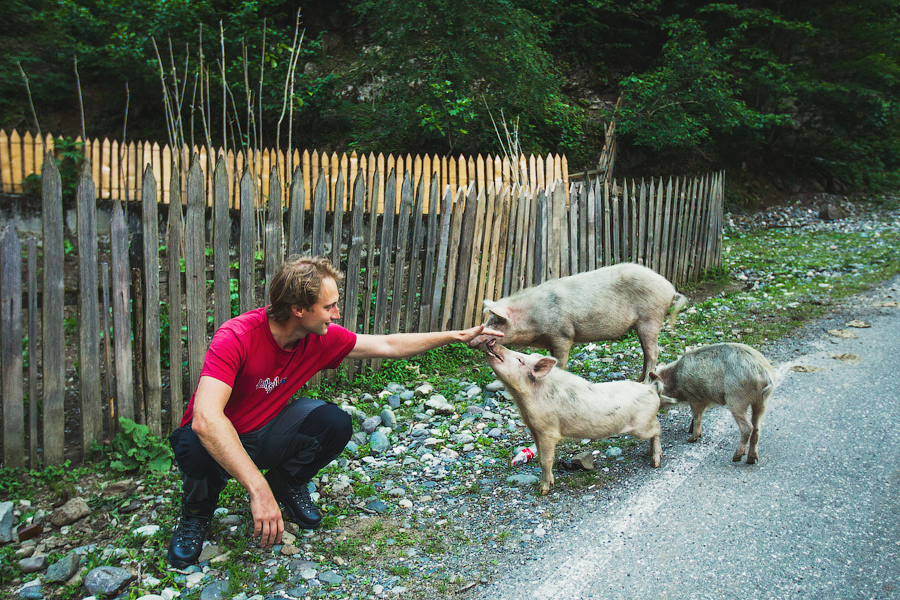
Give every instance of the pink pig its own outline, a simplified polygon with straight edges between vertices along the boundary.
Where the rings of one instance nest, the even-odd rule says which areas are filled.
[[[503,343],[512,346],[528,346],[548,349],[557,360],[559,368],[565,369],[573,344],[620,338],[632,330],[636,331],[643,353],[643,367],[640,380],[645,382],[658,361],[658,337],[668,313],[670,326],[687,300],[669,281],[649,268],[633,263],[619,264],[545,282],[496,301],[484,300],[484,315],[487,327],[504,332]],[[494,336],[480,335],[468,344],[472,347],[480,346]]]
[[[625,433],[642,440],[650,439],[649,455],[653,467],[659,467],[662,455],[660,439],[661,429],[657,417],[661,397],[651,386],[632,381],[592,383],[576,375],[555,367],[557,362],[555,358],[537,354],[527,355],[510,350],[492,341],[486,341],[482,347],[487,353],[487,363],[512,396],[536,444],[542,472],[540,493],[546,495],[554,482],[552,470],[556,445],[562,437],[601,439]]]

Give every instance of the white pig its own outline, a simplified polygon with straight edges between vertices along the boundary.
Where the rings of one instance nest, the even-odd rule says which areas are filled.
[[[693,416],[688,442],[696,442],[702,435],[702,417],[706,409],[713,404],[724,405],[730,410],[741,433],[740,443],[731,460],[738,462],[747,453],[747,464],[755,464],[759,458],[757,447],[761,430],[761,422],[768,400],[775,388],[772,366],[762,354],[753,348],[742,343],[717,343],[687,352],[672,363],[661,365],[651,376],[652,383],[660,394],[663,403],[686,402],[690,404]],[[752,417],[748,418],[748,408],[752,408]]]
[[[649,268],[633,263],[622,263],[553,280],[520,291],[497,301],[484,300],[484,317],[487,327],[504,332],[503,343],[510,346],[528,346],[548,349],[557,360],[559,368],[565,368],[573,344],[618,339],[634,329],[643,351],[643,366],[640,381],[647,381],[648,375],[656,366],[658,357],[658,337],[671,307],[670,326],[687,300],[669,281]],[[469,342],[472,347],[479,346],[493,336],[482,335]]]
[[[512,396],[536,444],[542,472],[540,491],[545,496],[554,482],[552,469],[556,445],[562,437],[601,439],[625,433],[642,440],[650,439],[649,455],[653,467],[659,467],[661,459],[660,426],[657,417],[660,401],[659,395],[651,386],[631,381],[592,383],[578,376],[555,367],[557,362],[555,358],[537,354],[528,355],[510,350],[492,340],[482,346],[487,352],[486,360]]]

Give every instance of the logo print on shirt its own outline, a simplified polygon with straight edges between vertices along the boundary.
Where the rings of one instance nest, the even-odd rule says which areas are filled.
[[[276,387],[285,383],[286,379],[283,378],[279,380],[279,377],[269,378],[261,379],[257,384],[256,389],[264,389],[268,395],[271,391]]]

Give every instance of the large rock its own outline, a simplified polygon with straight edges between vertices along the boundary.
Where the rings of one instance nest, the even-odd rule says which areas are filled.
[[[71,524],[90,514],[91,510],[83,498],[77,497],[70,500],[61,507],[55,510],[51,516],[51,522],[54,526],[59,527]]]
[[[40,555],[21,559],[19,562],[19,567],[23,573],[31,573],[41,571],[47,568],[49,561],[48,557],[45,555]]]
[[[92,595],[115,596],[127,586],[136,579],[135,575],[128,570],[116,567],[108,566],[101,566],[90,571],[85,578],[84,585],[88,592]]]
[[[138,487],[136,482],[132,479],[124,479],[109,485],[102,490],[101,495],[106,498],[124,498],[135,493]]]
[[[439,394],[436,394],[430,398],[425,402],[426,407],[433,409],[437,415],[450,415],[454,413],[455,409],[453,405],[449,403],[445,397]]]
[[[200,600],[220,600],[226,597],[229,586],[229,581],[220,581],[213,582],[205,587],[200,594]]]
[[[45,581],[57,583],[64,582],[70,579],[78,570],[80,563],[80,556],[74,552],[69,554],[49,567],[45,576]]]
[[[822,206],[819,213],[819,218],[828,221],[833,221],[842,219],[846,216],[843,210],[836,205],[831,203],[829,203]]]
[[[13,541],[13,525],[14,519],[13,510],[14,504],[10,501],[0,502],[0,543],[5,543]]]
[[[397,419],[393,411],[387,408],[386,408],[381,411],[380,417],[382,424],[392,429],[396,428],[397,424]]]
[[[381,416],[374,416],[368,418],[362,423],[361,428],[364,432],[370,434],[374,432],[381,425],[382,421]]]
[[[40,579],[36,579],[27,583],[17,590],[18,598],[20,600],[42,600],[43,598]]]
[[[373,454],[377,456],[378,455],[386,453],[391,447],[391,443],[385,434],[380,431],[376,431],[371,434],[369,441],[370,447]]]

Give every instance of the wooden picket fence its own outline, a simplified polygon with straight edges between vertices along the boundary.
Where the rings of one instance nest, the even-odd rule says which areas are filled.
[[[347,192],[340,199],[336,194],[339,175],[346,182],[355,181],[358,172],[365,173],[370,186],[375,171],[383,175],[394,172],[398,178],[396,188],[398,195],[404,174],[408,172],[413,182],[421,179],[427,187],[433,177],[438,180],[439,190],[449,186],[452,194],[474,182],[479,190],[491,185],[516,184],[534,189],[548,187],[559,178],[568,186],[569,179],[567,159],[564,155],[522,155],[512,160],[500,156],[450,157],[427,156],[359,155],[355,152],[338,154],[294,150],[288,157],[284,151],[268,150],[243,152],[216,148],[211,155],[207,147],[181,148],[182,163],[187,164],[191,156],[199,156],[199,164],[205,180],[208,206],[213,206],[213,171],[219,159],[223,159],[229,179],[233,184],[231,209],[238,209],[239,191],[236,187],[246,167],[258,180],[257,206],[262,207],[269,195],[269,175],[273,167],[278,169],[280,181],[288,181],[299,167],[306,189],[310,189],[319,173],[325,173],[329,187],[329,203],[339,199],[345,203],[349,200]],[[108,139],[83,141],[80,136],[75,140],[83,143],[82,152],[89,162],[98,197],[107,200],[140,200],[145,190],[143,183],[145,175],[152,175],[156,182],[155,191],[158,202],[168,204],[171,200],[172,171],[178,157],[168,145],[146,142],[121,143]],[[54,150],[54,136],[35,137],[29,131],[22,135],[14,130],[10,133],[0,130],[0,193],[22,193],[24,180],[30,175],[41,173],[45,154]],[[377,197],[377,206],[384,206],[384,188],[382,184]],[[178,187],[183,188],[186,182],[182,173]],[[429,210],[427,198],[423,210]],[[396,206],[400,200],[399,196],[394,199]]]
[[[211,332],[226,319],[266,302],[258,292],[287,254],[326,255],[347,274],[341,292],[342,325],[362,334],[469,327],[481,321],[482,299],[495,299],[547,280],[628,260],[648,265],[676,283],[699,278],[706,269],[720,265],[724,173],[694,178],[622,183],[595,181],[567,188],[560,179],[547,189],[493,184],[480,188],[473,182],[454,191],[436,177],[412,179],[409,172],[367,175],[362,169],[350,183],[339,172],[333,197],[328,177],[321,168],[312,190],[298,170],[287,184],[276,167],[269,172],[266,203],[259,207],[259,181],[247,170],[236,183],[222,158],[213,171],[213,208],[207,211],[207,179],[196,155],[185,175],[172,174],[170,203],[140,202],[142,233],[130,239],[121,202],[114,202],[108,248],[98,248],[96,187],[90,165],[85,163],[77,194],[77,290],[64,289],[66,263],[60,177],[53,159],[42,162],[42,240],[20,239],[14,222],[0,223],[0,331],[3,422],[2,454],[5,467],[59,463],[84,456],[82,450],[114,433],[118,416],[147,424],[155,435],[165,434],[176,426],[198,376]],[[148,166],[142,178],[141,198],[157,199],[157,181]],[[367,367],[381,368],[378,361],[346,361],[350,377]],[[66,304],[66,292],[78,292],[76,305]],[[232,240],[232,216],[240,224],[237,239]],[[77,357],[66,355],[67,344],[77,348]],[[163,216],[166,224],[162,235],[157,225]],[[384,205],[377,202],[384,185]]]

